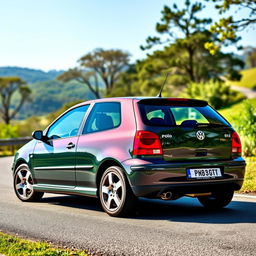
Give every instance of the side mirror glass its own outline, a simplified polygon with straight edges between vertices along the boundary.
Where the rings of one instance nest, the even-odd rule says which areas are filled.
[[[40,130],[36,130],[38,131],[34,131],[32,134],[32,137],[37,140],[42,141],[44,136],[43,135],[43,131]]]

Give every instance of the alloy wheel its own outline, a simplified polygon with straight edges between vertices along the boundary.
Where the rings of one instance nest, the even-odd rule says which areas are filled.
[[[113,171],[110,170],[104,177],[102,182],[101,185],[101,195],[102,201],[104,205],[108,211],[113,212],[117,211],[122,205],[124,198],[124,189],[125,189],[122,178],[121,178],[117,172]]]
[[[24,200],[26,200],[30,198],[33,194],[33,181],[32,176],[30,171],[26,169],[21,169],[16,173],[15,180],[15,184],[14,182],[16,192],[19,197]]]

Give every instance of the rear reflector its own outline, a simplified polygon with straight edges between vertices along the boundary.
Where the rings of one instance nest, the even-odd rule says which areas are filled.
[[[236,155],[241,155],[242,150],[241,141],[238,134],[236,133],[238,132],[233,132],[232,137],[232,153]]]
[[[137,131],[135,136],[134,143],[133,151],[133,155],[161,155],[164,153],[163,152],[160,140],[158,135],[152,132],[146,131]]]

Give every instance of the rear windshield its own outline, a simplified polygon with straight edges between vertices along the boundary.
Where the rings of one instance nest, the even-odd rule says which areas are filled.
[[[147,125],[152,126],[182,126],[186,127],[203,126],[230,126],[230,124],[213,109],[209,105],[203,106],[184,106],[162,105],[154,105],[138,103],[143,122]]]

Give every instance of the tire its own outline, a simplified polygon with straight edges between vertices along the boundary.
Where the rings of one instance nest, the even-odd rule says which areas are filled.
[[[42,197],[45,194],[42,192],[38,192],[34,191],[33,186],[33,178],[31,173],[27,165],[26,164],[22,164],[16,168],[14,175],[14,180],[13,184],[16,195],[21,201],[26,202],[32,202],[39,201]]]
[[[225,191],[221,192],[216,192],[209,196],[204,197],[204,196],[198,198],[199,201],[205,208],[215,210],[213,209],[218,209],[222,208],[226,206],[231,202],[233,197],[234,191]]]
[[[127,180],[121,168],[117,166],[112,166],[106,169],[101,178],[99,188],[99,196],[102,207],[107,214],[113,217],[131,215],[134,211],[137,199],[133,193]]]

